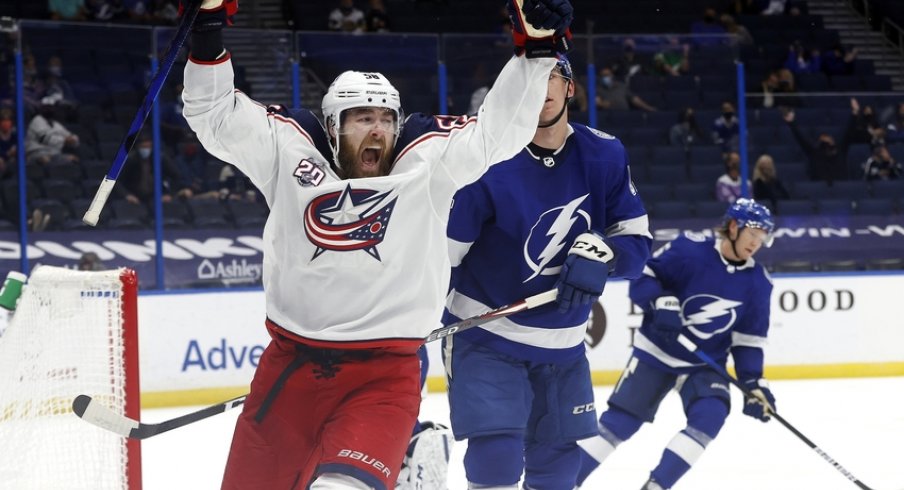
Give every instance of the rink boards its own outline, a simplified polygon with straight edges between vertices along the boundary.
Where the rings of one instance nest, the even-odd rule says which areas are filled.
[[[788,275],[774,278],[771,333],[766,351],[767,377],[778,379],[904,375],[904,313],[901,309],[904,287],[904,274],[821,274],[817,275]],[[142,405],[148,407],[212,403],[246,392],[254,369],[269,339],[263,324],[265,314],[263,292],[255,290],[139,295],[139,316]],[[633,330],[640,324],[640,311],[630,303],[627,294],[628,282],[610,281],[592,320],[598,343],[587,351],[596,384],[609,384],[615,381],[629,355]],[[427,387],[433,391],[444,390],[444,382],[438,342],[429,344],[431,362]]]

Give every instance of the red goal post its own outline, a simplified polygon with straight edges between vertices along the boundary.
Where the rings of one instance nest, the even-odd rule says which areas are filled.
[[[137,490],[141,488],[141,462],[140,441],[127,439],[85,423],[72,413],[71,402],[78,394],[88,394],[115,411],[133,419],[140,419],[140,398],[137,317],[137,275],[130,269],[103,271],[78,271],[39,265],[32,271],[7,328],[0,338],[0,487],[22,489],[68,488]]]

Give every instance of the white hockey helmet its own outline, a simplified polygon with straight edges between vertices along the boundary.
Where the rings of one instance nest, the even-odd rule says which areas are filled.
[[[402,117],[399,92],[382,74],[374,72],[345,71],[332,82],[322,101],[322,109],[324,125],[328,132],[332,128],[335,138],[331,139],[331,144],[335,159],[337,160],[342,112],[348,109],[363,107],[375,107],[389,109],[395,114],[396,123],[393,135],[397,136],[400,130]]]

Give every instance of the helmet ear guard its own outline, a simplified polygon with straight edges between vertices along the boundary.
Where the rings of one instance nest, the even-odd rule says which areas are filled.
[[[393,133],[397,137],[401,129],[403,114],[401,108],[399,92],[381,73],[372,72],[345,71],[332,82],[323,98],[322,103],[323,124],[330,137],[330,143],[335,164],[339,167],[338,155],[340,130],[342,122],[342,113],[349,109],[367,107],[384,108],[394,113],[396,122]]]
[[[741,229],[746,228],[763,229],[766,233],[766,238],[763,243],[767,247],[771,246],[774,238],[773,235],[775,227],[775,223],[770,211],[766,206],[748,198],[739,198],[729,206],[723,221],[727,224],[730,220],[734,220]]]

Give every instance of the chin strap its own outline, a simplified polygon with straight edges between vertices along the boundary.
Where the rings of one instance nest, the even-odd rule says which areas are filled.
[[[565,111],[572,97],[566,96],[561,109],[557,115],[549,123],[543,124],[538,124],[538,128],[547,128],[552,126],[558,122],[564,114]],[[573,83],[573,81],[569,79],[568,81],[568,85],[566,85],[566,95],[568,92],[569,85]]]

